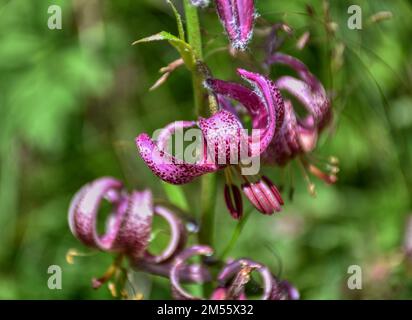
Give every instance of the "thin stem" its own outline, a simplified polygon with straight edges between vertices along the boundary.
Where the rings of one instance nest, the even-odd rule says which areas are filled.
[[[188,42],[196,52],[199,59],[203,59],[202,41],[201,37],[199,19],[197,10],[195,6],[191,5],[189,0],[184,0],[184,6],[186,21],[186,25],[188,37]]]
[[[203,58],[202,40],[201,36],[199,20],[197,9],[192,5],[191,5],[189,0],[183,0],[186,20],[186,25],[188,38],[188,42],[194,50],[197,58],[200,62]],[[196,109],[197,115],[204,115],[207,111],[207,107],[205,102],[205,98],[203,84],[203,75],[199,71],[195,64],[192,71],[192,80],[193,86],[194,98]]]
[[[220,256],[219,255],[219,260],[224,260],[231,251],[232,251],[236,244],[242,232],[245,225],[249,218],[251,213],[253,210],[253,208],[250,208],[246,213],[244,217],[238,222],[232,234],[232,237]]]
[[[206,245],[213,246],[214,230],[214,220],[215,210],[216,194],[216,190],[217,174],[208,174],[203,176],[201,182],[201,207],[200,218],[199,243]]]
[[[216,180],[217,178],[215,174],[206,174],[201,179],[200,220],[199,243],[202,244],[211,246],[213,245],[215,205],[216,199]],[[196,7],[192,6],[188,0],[183,0],[185,12],[187,33],[189,43],[195,51],[200,62],[203,56],[202,47],[202,41],[198,15]],[[195,66],[192,74],[195,102],[198,115],[203,115],[207,112],[206,101],[204,94],[203,81],[203,76]]]
[[[199,243],[213,247],[214,225],[214,221],[216,197],[216,174],[208,174],[201,177],[200,222],[200,229],[198,235]],[[198,60],[201,62],[203,58],[202,45],[202,41],[198,15],[196,7],[192,6],[188,0],[183,0],[186,20],[186,25],[188,37],[188,41],[194,50]],[[192,72],[192,77],[194,97],[197,115],[201,115],[206,116],[208,111],[203,86],[204,77],[199,70],[197,65],[194,65]],[[204,296],[208,296],[211,290],[211,283],[205,283],[202,289]]]

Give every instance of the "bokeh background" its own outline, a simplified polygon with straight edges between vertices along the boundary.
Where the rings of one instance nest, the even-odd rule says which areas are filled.
[[[123,180],[129,188],[151,188],[157,198],[167,199],[163,186],[151,173],[139,158],[133,142],[139,132],[150,132],[176,119],[193,119],[194,113],[190,74],[183,68],[176,70],[165,84],[152,93],[148,90],[159,76],[158,70],[179,56],[166,42],[131,46],[134,40],[165,30],[176,34],[176,24],[170,7],[162,0],[130,0],[110,1],[88,0],[58,1],[0,0],[0,299],[85,299],[112,298],[106,286],[96,291],[91,288],[90,279],[103,273],[114,258],[109,254],[97,253],[82,246],[70,233],[67,222],[67,210],[71,197],[83,184],[98,177],[110,175]],[[328,24],[323,0],[278,1],[260,0],[257,5],[261,18],[273,22],[286,21],[295,31],[294,36],[286,41],[282,51],[299,56],[321,80],[334,97],[335,123],[323,136],[316,154],[321,157],[336,156],[340,161],[339,182],[331,187],[313,179],[317,186],[317,198],[311,197],[297,165],[292,165],[294,193],[293,201],[288,200],[282,213],[269,217],[252,212],[230,257],[247,256],[266,264],[298,287],[303,299],[407,299],[412,297],[411,271],[403,252],[406,222],[412,211],[412,176],[411,171],[412,133],[412,4],[407,0],[330,1],[330,20]],[[236,80],[235,66],[249,66],[222,50],[227,43],[214,10],[202,10],[201,20],[205,41],[206,62],[217,77]],[[222,200],[223,177],[219,176],[215,246],[219,253],[225,248],[237,223],[227,213]],[[167,280],[134,272],[136,290],[143,290],[146,298],[170,298],[170,288]],[[182,187],[189,204],[189,215],[198,216],[199,182]],[[360,5],[363,12],[363,30],[347,29],[348,8],[352,4]],[[362,267],[363,290],[347,290],[348,268],[351,264]],[[54,4],[60,5],[63,13],[63,30],[49,30],[47,8]],[[50,290],[47,286],[49,265],[60,265],[63,271],[62,290]],[[288,192],[290,178],[285,181],[279,168],[265,168],[264,172]],[[310,32],[310,41],[304,50],[296,50],[296,40],[306,31]],[[68,264],[65,257],[70,247],[89,255],[75,258],[74,264]],[[371,17],[379,11],[390,11],[393,18],[377,22]],[[257,50],[262,40],[257,31],[251,53],[259,61]],[[182,9],[181,0],[175,0],[178,10]],[[335,33],[326,32],[329,26]]]

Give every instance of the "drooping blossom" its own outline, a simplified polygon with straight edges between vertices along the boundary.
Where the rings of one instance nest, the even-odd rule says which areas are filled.
[[[290,100],[285,103],[285,112],[287,119],[284,126],[274,138],[273,142],[264,155],[264,160],[269,163],[283,164],[298,154],[312,151],[315,147],[317,142],[319,132],[330,122],[332,114],[328,97],[324,88],[320,82],[308,69],[301,61],[291,56],[281,53],[274,53],[267,61],[267,65],[280,64],[284,64],[289,66],[295,70],[299,75],[300,79],[290,76],[283,76],[274,81],[280,90],[286,92],[294,97],[303,105],[308,114],[303,118],[299,118]],[[287,143],[280,143],[283,141]]]
[[[76,193],[71,202],[68,216],[70,229],[74,236],[87,246],[104,251],[120,253],[128,257],[132,265],[140,269],[167,277],[170,269],[170,263],[176,254],[184,248],[187,236],[185,226],[179,217],[165,206],[153,204],[152,194],[149,190],[126,192],[121,182],[111,177],[103,177],[85,185]],[[168,224],[171,234],[169,243],[161,253],[155,255],[149,252],[148,248],[152,230],[153,215],[161,216]],[[97,221],[100,207],[104,199],[111,204],[112,210],[107,220],[104,234],[100,235],[97,231]],[[209,276],[205,270],[194,265],[191,269],[187,269],[182,272],[183,278],[187,281],[198,281]]]
[[[251,113],[253,119],[252,128],[252,135],[247,134],[237,115],[223,108],[208,118],[199,118],[198,122],[186,121],[181,121],[170,124],[163,129],[155,142],[144,132],[135,139],[140,155],[152,172],[164,181],[174,184],[182,184],[190,182],[197,177],[207,173],[225,169],[228,182],[225,188],[225,197],[229,210],[233,217],[238,218],[242,215],[240,193],[232,178],[232,169],[243,180],[242,189],[253,205],[262,213],[269,214],[279,211],[283,202],[275,185],[267,178],[244,176],[240,167],[243,160],[259,157],[267,148],[283,122],[284,114],[283,100],[278,89],[274,83],[262,75],[239,69],[238,74],[253,86],[254,90],[239,84],[215,79],[208,79],[205,84],[212,93],[225,98],[237,100]],[[193,162],[185,162],[168,153],[166,149],[167,141],[177,129],[189,128],[195,126],[200,129],[204,143],[204,152],[200,158]],[[257,131],[258,135],[254,135]]]
[[[210,300],[248,300],[245,288],[247,284],[251,281],[251,274],[256,271],[260,274],[263,282],[263,292],[261,298],[263,300],[280,300],[299,299],[299,294],[297,290],[286,281],[280,281],[272,274],[268,268],[260,263],[247,259],[239,259],[228,262],[219,273],[217,277],[217,287],[210,296]],[[174,260],[170,275],[173,298],[183,300],[199,300],[203,298],[197,297],[186,291],[180,284],[181,280],[180,276],[182,270],[188,266],[187,260],[197,255],[210,256],[214,253],[210,247],[198,245],[187,249],[178,255]]]

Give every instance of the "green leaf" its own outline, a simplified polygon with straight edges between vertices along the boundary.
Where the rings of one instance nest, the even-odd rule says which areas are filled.
[[[189,206],[185,195],[181,186],[173,185],[163,182],[162,181],[162,185],[168,199],[171,203],[172,204],[185,211],[189,211]]]
[[[186,42],[175,36],[165,31],[156,34],[133,42],[133,45],[143,43],[157,41],[168,41],[172,46],[176,48],[180,55],[183,59],[186,65],[189,70],[193,70],[196,65],[196,58],[195,53],[191,46]]]
[[[176,19],[179,36],[179,38],[183,41],[185,41],[185,34],[183,24],[181,17],[181,16],[172,2],[173,1],[167,0],[166,2],[171,6]]]

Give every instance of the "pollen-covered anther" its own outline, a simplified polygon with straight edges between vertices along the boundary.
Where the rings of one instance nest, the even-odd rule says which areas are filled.
[[[317,193],[316,192],[316,188],[315,184],[311,183],[309,183],[308,186],[308,190],[309,194],[313,197],[316,197]]]
[[[311,174],[322,180],[326,183],[328,184],[332,184],[336,183],[337,179],[337,177],[336,175],[332,173],[328,174],[320,170],[319,168],[312,164],[308,164],[308,169]]]
[[[120,270],[121,270],[121,266],[123,259],[123,254],[122,256],[121,254],[116,257],[114,261],[109,267],[106,271],[101,277],[92,279],[92,288],[95,289],[99,289],[102,285],[106,283],[111,279],[112,279],[115,274]],[[109,290],[112,291],[112,287],[111,289],[109,285]]]
[[[242,190],[251,203],[252,203],[257,210],[265,214],[271,215],[275,212],[281,211],[281,207],[284,203],[282,198],[279,192],[273,183],[266,177],[263,177],[256,182],[247,182],[242,185]]]
[[[330,164],[333,165],[339,165],[339,160],[338,158],[334,156],[330,156],[329,159],[328,158]]]
[[[84,257],[92,255],[92,253],[83,253],[78,251],[77,249],[72,248],[68,250],[65,257],[68,264],[74,264],[74,258],[77,257]]]

